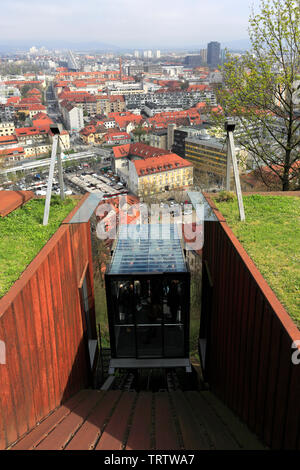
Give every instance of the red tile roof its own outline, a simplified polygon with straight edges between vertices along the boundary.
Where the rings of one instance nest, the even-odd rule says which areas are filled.
[[[20,102],[22,98],[19,96],[14,96],[12,97],[11,97],[7,99],[7,103],[6,103],[7,105],[12,104],[18,103]]]
[[[6,158],[10,156],[20,156],[24,154],[24,150],[23,147],[13,147],[15,148],[11,148],[0,150],[0,158]]]
[[[129,143],[127,144],[114,147],[113,148],[114,158],[121,158],[126,157],[128,156],[131,144]]]
[[[166,150],[155,147],[150,146],[143,143],[133,143],[131,144],[127,144],[122,146],[114,147],[113,150],[115,158],[119,158],[130,155],[141,157],[145,159],[146,158],[156,157],[161,155],[170,154],[171,152]]]
[[[17,143],[17,139],[15,135],[11,135],[9,136],[0,136],[0,145],[9,145]]]
[[[129,134],[125,132],[116,132],[112,131],[114,132],[110,132],[105,135],[104,138],[107,141],[112,141],[127,140],[131,140],[131,138]]]
[[[147,175],[159,173],[185,167],[191,167],[192,165],[190,162],[182,158],[175,154],[167,154],[161,156],[152,158],[148,158],[145,160],[136,160],[133,162],[135,166],[138,176],[147,176]]]
[[[45,134],[46,132],[45,130],[35,127],[26,127],[22,128],[16,128],[15,131],[17,137],[28,136],[34,135]]]

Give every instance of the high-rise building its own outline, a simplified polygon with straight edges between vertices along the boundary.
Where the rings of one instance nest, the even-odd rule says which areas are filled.
[[[189,67],[198,67],[202,65],[202,60],[200,56],[201,55],[190,55],[185,57],[184,64]]]
[[[135,58],[139,58],[139,51],[137,50],[134,51],[134,56]]]
[[[148,50],[148,58],[152,58],[152,51],[150,50]]]
[[[210,66],[216,66],[219,64],[220,60],[220,52],[221,46],[219,42],[210,42],[207,47],[207,64]]]
[[[207,49],[201,49],[200,52],[200,56],[203,64],[207,63]]]
[[[160,50],[156,50],[156,58],[160,58],[161,57],[161,53]]]

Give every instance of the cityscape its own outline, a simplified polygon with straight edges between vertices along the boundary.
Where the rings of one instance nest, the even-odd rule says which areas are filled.
[[[261,451],[300,450],[300,263],[300,157],[300,3],[295,0],[259,0],[242,6],[235,0],[179,4],[176,0],[143,13],[135,1],[97,4],[91,0],[85,6],[72,1],[72,26],[66,5],[36,5],[33,0],[4,2],[0,36],[0,450],[102,451],[104,464],[199,464],[202,450]],[[13,35],[11,15],[14,2],[17,10]],[[36,6],[34,21],[27,8]],[[21,34],[21,20],[28,26]]]

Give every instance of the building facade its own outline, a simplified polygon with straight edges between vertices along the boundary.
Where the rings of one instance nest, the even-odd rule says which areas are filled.
[[[221,46],[219,42],[217,42],[213,41],[215,42],[210,42],[207,47],[207,63],[208,65],[213,67],[217,66],[220,62],[220,56]]]
[[[226,145],[219,142],[214,139],[207,140],[190,137],[185,139],[185,157],[188,161],[192,162],[194,166],[198,171],[206,173],[212,173],[221,179],[226,176],[227,156],[227,149]]]

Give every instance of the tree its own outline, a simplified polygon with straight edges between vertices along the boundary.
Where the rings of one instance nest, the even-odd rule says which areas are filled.
[[[23,122],[25,121],[27,116],[26,117],[26,113],[22,112],[19,112],[18,115],[18,119]]]
[[[217,92],[218,101],[224,112],[212,114],[215,120],[223,126],[225,117],[234,117],[237,125],[235,139],[240,146],[248,151],[256,163],[263,179],[263,168],[266,167],[280,179],[283,192],[289,190],[290,185],[299,174],[300,126],[299,113],[297,116],[297,97],[299,93],[299,84],[298,80],[300,68],[300,4],[294,0],[261,0],[260,11],[257,15],[252,11],[249,22],[249,31],[252,48],[240,58],[234,58],[227,54],[227,61],[222,69],[224,83],[222,89]]]
[[[146,130],[143,128],[141,124],[140,124],[131,132],[136,136],[137,136],[139,140],[137,141],[141,142],[141,137],[146,134]]]

